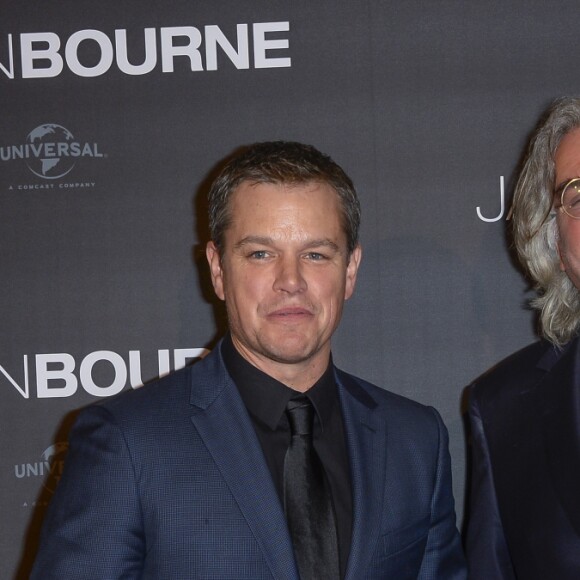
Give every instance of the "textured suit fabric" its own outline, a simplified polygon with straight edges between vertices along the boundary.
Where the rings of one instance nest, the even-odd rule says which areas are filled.
[[[545,342],[538,342],[507,359],[471,387],[470,402],[473,448],[473,469],[470,518],[467,539],[467,549],[471,579],[476,580],[498,579],[539,580],[553,579],[570,580],[580,578],[580,450],[579,341],[575,340],[560,351]]]
[[[90,407],[82,411],[70,436],[70,447],[63,474],[45,520],[41,545],[32,576],[32,580],[93,579],[260,579],[299,580],[283,510],[247,411],[225,367],[218,348],[199,363],[142,388]],[[464,579],[466,573],[455,521],[446,430],[437,412],[336,370],[352,472],[354,518],[351,550],[346,579]]]

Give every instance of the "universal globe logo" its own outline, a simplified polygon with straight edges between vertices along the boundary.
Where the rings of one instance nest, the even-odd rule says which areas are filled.
[[[33,155],[27,157],[26,162],[29,169],[39,177],[47,179],[59,179],[68,174],[74,167],[76,160],[75,153],[77,157],[80,151],[80,144],[74,141],[72,133],[63,126],[56,124],[45,124],[36,128],[27,135],[27,143]]]
[[[53,493],[57,485],[63,470],[65,456],[68,450],[68,443],[63,441],[55,443],[43,451],[39,461],[35,461],[31,463],[14,464],[14,474],[16,478],[21,479],[35,477],[43,478],[43,486],[48,492]]]
[[[0,161],[7,163],[24,161],[28,169],[36,176],[50,183],[40,184],[28,184],[10,185],[9,189],[51,189],[55,187],[54,181],[61,180],[71,173],[80,159],[88,157],[93,159],[107,157],[100,151],[97,143],[77,140],[69,129],[59,124],[53,123],[47,123],[38,126],[28,133],[24,144],[0,146]],[[58,188],[94,187],[94,182],[76,182],[59,183]]]

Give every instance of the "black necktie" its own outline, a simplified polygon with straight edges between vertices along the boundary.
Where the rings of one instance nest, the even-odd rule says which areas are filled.
[[[310,401],[306,396],[300,396],[290,400],[286,408],[291,430],[291,442],[285,457],[284,468],[284,506],[301,580],[339,580],[339,564],[337,531],[330,490],[324,474],[323,467],[313,447],[312,430],[314,410]]]

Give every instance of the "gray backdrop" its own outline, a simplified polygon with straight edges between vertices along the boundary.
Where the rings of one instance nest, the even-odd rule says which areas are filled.
[[[35,551],[39,524],[63,464],[68,429],[77,409],[188,362],[213,345],[224,326],[223,311],[213,298],[202,254],[206,233],[204,194],[218,164],[238,146],[259,140],[288,139],[311,143],[335,158],[356,181],[363,208],[363,265],[356,294],[349,303],[333,349],[339,367],[439,409],[449,429],[458,517],[463,520],[466,479],[466,442],[462,414],[465,385],[499,360],[534,339],[534,315],[526,308],[527,286],[507,248],[505,215],[521,155],[541,112],[557,95],[580,93],[577,2],[349,1],[126,1],[42,3],[0,1],[0,320],[1,464],[0,546],[1,578],[25,578]]]

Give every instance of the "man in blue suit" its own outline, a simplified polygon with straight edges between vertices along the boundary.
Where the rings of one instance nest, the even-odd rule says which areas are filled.
[[[353,293],[361,257],[358,235],[360,207],[352,182],[339,166],[314,148],[297,143],[277,142],[252,145],[230,160],[210,190],[210,225],[212,237],[206,248],[215,293],[226,303],[230,332],[203,361],[142,388],[83,410],[73,430],[64,473],[47,515],[32,579],[275,579],[279,580],[464,579],[465,567],[455,523],[447,434],[438,413],[338,370],[332,363],[330,344],[346,299]]]

